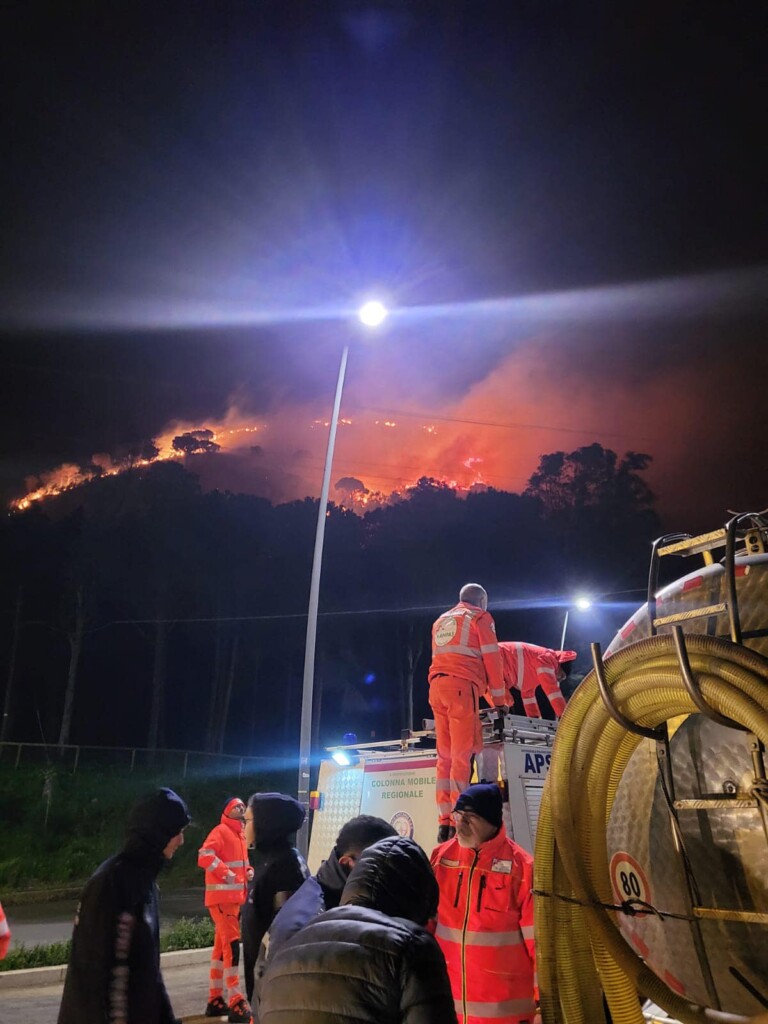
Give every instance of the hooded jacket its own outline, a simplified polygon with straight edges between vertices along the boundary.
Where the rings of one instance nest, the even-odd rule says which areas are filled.
[[[160,971],[157,875],[164,862],[163,849],[190,821],[185,802],[170,789],[162,789],[137,807],[130,818],[126,844],[121,852],[101,864],[86,884],[76,913],[71,952],[57,1024],[174,1024],[175,1019]]]
[[[243,905],[247,894],[247,870],[249,865],[243,820],[230,818],[227,813],[234,801],[230,801],[225,808],[219,824],[208,835],[198,853],[198,866],[205,869],[205,907],[225,904]]]
[[[259,1013],[260,1024],[333,1024],[341,1019],[350,1024],[455,1024],[455,1014],[445,963],[435,940],[423,927],[436,912],[438,894],[436,883],[425,854],[412,840],[392,836],[366,849],[348,879],[339,906],[318,916],[284,944],[270,960],[265,974]]]

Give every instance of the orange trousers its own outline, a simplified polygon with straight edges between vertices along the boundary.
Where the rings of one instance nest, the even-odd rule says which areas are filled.
[[[470,783],[472,768],[472,757],[482,749],[482,730],[479,717],[478,692],[470,681],[445,675],[435,677],[430,684],[429,701],[434,715],[437,753],[436,778],[436,799],[440,824],[451,825],[451,813],[460,794]]]
[[[215,929],[214,943],[210,968],[209,1001],[213,1001],[217,997],[222,996],[226,986],[226,1000],[229,1006],[242,996],[239,984],[240,919],[240,904],[227,904],[213,905],[208,907]]]

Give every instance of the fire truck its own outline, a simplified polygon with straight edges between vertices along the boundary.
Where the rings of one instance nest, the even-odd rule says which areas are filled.
[[[357,814],[372,814],[389,821],[400,834],[414,839],[429,853],[434,848],[437,825],[435,798],[435,757],[433,722],[425,719],[423,731],[404,731],[401,740],[330,748],[330,757],[321,762],[317,791],[311,795],[313,818],[308,863],[313,872],[328,854],[342,825]],[[534,848],[537,819],[557,726],[556,722],[486,710],[480,712],[483,725],[483,754],[486,777],[504,779],[504,816],[508,834],[532,854]]]
[[[538,968],[544,1024],[604,1024],[607,1006],[614,1021],[632,1024],[660,1021],[768,1024],[768,786],[765,749],[768,742],[768,520],[763,512],[734,515],[723,528],[702,535],[668,534],[653,543],[647,598],[604,651],[592,643],[593,669],[574,693],[559,723],[483,711],[483,775],[489,778],[488,762],[499,767],[507,832],[534,855]],[[431,722],[390,743],[332,748],[320,768],[309,855],[310,869],[317,870],[344,822],[359,813],[378,814],[430,852],[435,840],[435,758]],[[701,560],[694,570],[659,588],[661,562],[673,558]]]

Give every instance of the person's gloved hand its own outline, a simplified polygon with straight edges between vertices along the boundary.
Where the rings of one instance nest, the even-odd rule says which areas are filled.
[[[254,877],[254,871],[253,867],[249,866],[246,871],[246,877],[248,882],[252,881]]]

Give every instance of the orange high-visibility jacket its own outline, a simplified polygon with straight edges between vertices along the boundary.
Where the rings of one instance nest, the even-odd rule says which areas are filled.
[[[222,814],[221,823],[210,832],[198,854],[198,866],[205,869],[205,906],[229,903],[244,904],[247,893],[247,871],[249,864],[243,822]]]
[[[490,613],[468,603],[461,602],[443,614],[434,622],[432,630],[432,660],[429,672],[429,681],[441,674],[468,680],[478,689],[480,696],[487,696],[494,705],[499,706],[505,703],[505,691],[501,658],[497,641],[494,621]]]
[[[430,856],[440,891],[436,935],[446,960],[459,1024],[514,1024],[533,1020],[536,994],[533,901],[533,858],[507,837],[502,826],[500,832],[477,850],[461,847],[456,837],[437,847]]]
[[[556,651],[527,643],[503,641],[499,643],[503,666],[505,684],[511,690],[515,689],[520,692],[526,715],[530,717],[541,717],[535,694],[536,687],[541,686],[558,718],[563,714],[566,704],[559,687],[560,661]],[[576,657],[575,652],[563,652]]]
[[[1,903],[0,906],[0,960],[5,957],[9,947],[11,936],[10,929]]]

